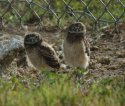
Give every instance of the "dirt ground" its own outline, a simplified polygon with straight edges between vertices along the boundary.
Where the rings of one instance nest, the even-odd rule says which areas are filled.
[[[108,77],[119,76],[121,77],[125,75],[125,43],[124,38],[123,36],[122,41],[120,41],[121,37],[121,35],[114,34],[108,33],[103,33],[98,37],[98,41],[97,38],[95,42],[95,40],[91,34],[89,34],[88,38],[90,39],[91,49],[91,60],[89,68],[90,73],[88,74],[90,75],[85,75],[84,77],[86,81],[95,81],[96,79],[100,79]],[[57,52],[61,51],[61,46],[63,39],[64,34],[65,36],[65,32],[60,30],[59,31],[53,30],[55,31],[40,31],[41,34],[45,40],[51,44],[53,44],[55,49]],[[18,77],[24,78],[26,76],[33,77],[37,78],[39,73],[34,70],[30,69],[31,68],[25,69],[16,67],[14,61],[8,69],[9,71],[9,75],[7,71],[5,75],[4,76],[4,78],[7,74],[8,76],[15,75]],[[2,30],[0,33],[7,33],[12,35],[13,34],[17,34],[23,36],[24,36],[25,32],[25,31],[19,29],[17,30],[5,29],[7,30]],[[124,33],[121,34],[124,36]],[[124,28],[123,29],[124,31]]]

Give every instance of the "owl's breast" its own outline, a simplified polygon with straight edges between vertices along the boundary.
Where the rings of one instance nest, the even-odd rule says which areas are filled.
[[[35,68],[36,66],[36,68],[41,70],[42,68],[46,67],[46,66],[45,62],[43,58],[40,54],[38,50],[35,48],[31,48],[33,49],[27,50],[27,54],[30,61]]]
[[[68,64],[69,62],[69,65],[77,67],[85,67],[83,66],[87,63],[85,62],[88,62],[88,58],[85,52],[85,46],[83,42],[73,43],[72,44],[67,42],[68,41],[64,41],[64,46],[63,44],[64,48],[64,53],[65,59],[67,62]]]

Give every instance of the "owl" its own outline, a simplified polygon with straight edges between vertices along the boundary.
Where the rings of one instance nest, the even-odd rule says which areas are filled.
[[[31,33],[29,33],[25,35],[24,41],[24,45],[28,58],[28,59],[35,68],[39,70],[43,69],[47,69],[46,68],[50,70],[57,69],[57,71],[60,67],[60,63],[57,55],[55,51],[52,47],[51,45],[44,41],[39,33],[33,32]]]
[[[72,24],[67,28],[67,33],[65,37],[64,36],[63,46],[64,56],[65,60],[69,66],[74,67],[85,69],[89,66],[90,56],[90,45],[87,39],[86,34],[86,29],[85,25],[80,22],[76,22]]]

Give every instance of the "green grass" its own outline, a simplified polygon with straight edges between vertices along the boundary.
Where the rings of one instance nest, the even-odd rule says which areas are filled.
[[[14,77],[10,79],[12,80],[6,81],[2,79],[0,81],[0,106],[110,106],[125,106],[125,83],[124,78],[120,77],[119,79],[118,77],[112,78],[107,78],[92,84],[88,86],[88,84],[85,84],[83,85],[75,81],[75,82],[70,78],[71,76],[67,74],[63,75],[58,75],[53,73],[49,73],[45,72],[47,73],[43,73],[41,82],[39,86],[35,86],[33,81],[30,81],[30,85],[26,86],[19,81],[21,80]],[[86,90],[86,91],[80,89],[84,87],[88,88]]]

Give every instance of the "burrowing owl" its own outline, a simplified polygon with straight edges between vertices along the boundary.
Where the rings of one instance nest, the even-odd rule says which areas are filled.
[[[60,65],[58,57],[55,51],[51,46],[52,45],[50,45],[44,41],[43,40],[40,35],[39,33],[33,32],[32,33],[26,34],[24,40],[24,45],[29,59],[35,68],[41,70],[42,68],[53,69],[59,69],[60,67]]]
[[[74,23],[68,27],[68,31],[66,36],[65,36],[63,44],[64,54],[65,59],[69,66],[70,65],[72,67],[77,67],[85,69],[88,67],[90,58],[90,48],[89,43],[86,37],[86,29],[85,25],[80,22],[75,22],[77,23]]]

